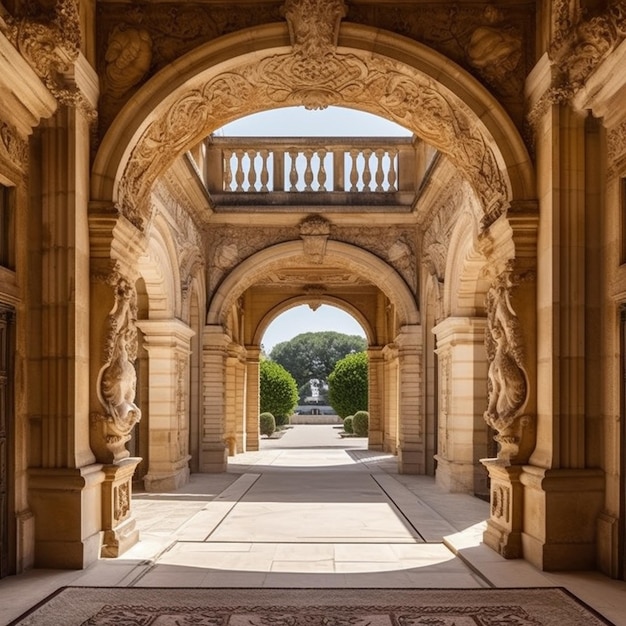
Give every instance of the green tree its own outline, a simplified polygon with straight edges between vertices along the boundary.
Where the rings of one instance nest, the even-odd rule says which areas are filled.
[[[318,332],[302,333],[290,340],[275,345],[269,356],[271,360],[281,364],[285,369],[291,373],[300,389],[312,379],[327,381],[337,362],[348,354],[364,351],[368,345],[365,339],[357,335],[349,335],[332,331]]]
[[[278,363],[264,359],[260,364],[260,413],[268,412],[274,415],[277,424],[285,423],[287,417],[292,413],[298,402],[298,390],[295,380],[287,370]]]
[[[361,410],[368,410],[368,361],[366,352],[352,353],[338,361],[333,371],[328,378],[329,386],[329,402],[339,416],[343,418],[347,416],[352,415]]]

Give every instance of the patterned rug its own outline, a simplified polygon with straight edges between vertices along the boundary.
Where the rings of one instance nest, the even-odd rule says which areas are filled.
[[[511,589],[204,589],[154,588],[96,588],[64,587],[10,625],[35,626],[312,626],[588,626],[612,624],[561,588]]]

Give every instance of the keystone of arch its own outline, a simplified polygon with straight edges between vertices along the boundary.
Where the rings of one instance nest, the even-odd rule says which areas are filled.
[[[407,284],[394,268],[375,255],[351,244],[329,240],[326,248],[325,261],[349,270],[369,281],[381,290],[395,306],[399,324],[419,324],[420,317],[417,303]],[[230,310],[240,296],[266,274],[274,269],[282,267],[291,259],[307,261],[303,241],[293,241],[272,246],[247,258],[229,273],[215,293],[211,301],[207,316],[207,325],[224,324]]]
[[[304,105],[316,109],[334,104],[366,111],[399,123],[446,155],[466,176],[480,200],[484,213],[483,225],[487,227],[508,208],[511,199],[531,198],[533,191],[531,162],[517,130],[494,98],[477,81],[450,60],[420,44],[394,34],[359,25],[345,23],[341,26],[337,52],[325,58],[315,72],[303,71],[300,58],[292,53],[286,24],[272,24],[224,36],[181,57],[146,83],[124,107],[107,133],[95,161],[92,188],[93,200],[112,200],[129,220],[142,230],[151,218],[150,193],[155,182],[175,158],[225,123],[259,111],[288,106]]]

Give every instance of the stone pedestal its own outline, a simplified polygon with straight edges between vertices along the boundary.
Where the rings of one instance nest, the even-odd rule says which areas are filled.
[[[101,552],[101,556],[107,558],[114,558],[120,556],[137,542],[139,538],[139,531],[135,528],[136,522],[132,516],[131,509],[132,477],[136,467],[142,460],[138,457],[130,457],[120,461],[116,464],[104,466],[105,479],[102,488],[102,524],[103,534]]]
[[[105,477],[100,464],[94,464],[78,469],[29,469],[29,491],[31,502],[31,508],[35,518],[35,566],[47,568],[82,569],[98,559],[101,533],[101,497],[100,488]]]
[[[604,474],[601,470],[589,469],[548,469],[525,465],[520,476],[524,491],[524,529],[522,540],[524,558],[540,569],[546,571],[594,569],[596,562],[596,546],[597,522],[604,503]]]
[[[483,542],[507,559],[519,558],[523,557],[522,544],[522,532],[524,500],[523,486],[520,481],[520,476],[523,470],[522,466],[512,466],[494,457],[493,459],[482,459],[481,463],[487,468],[491,481],[490,490],[490,517],[487,522],[487,529],[483,536]]]

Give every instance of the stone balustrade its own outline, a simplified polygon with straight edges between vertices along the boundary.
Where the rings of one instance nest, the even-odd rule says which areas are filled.
[[[355,194],[362,196],[358,203],[364,203],[407,206],[414,197],[422,172],[418,172],[423,161],[417,154],[419,144],[411,137],[287,137],[283,138],[247,137],[220,137],[210,136],[190,153],[198,174],[215,204],[231,206],[242,203],[247,206],[253,203],[276,205],[294,203],[314,204],[339,202],[339,197]]]

